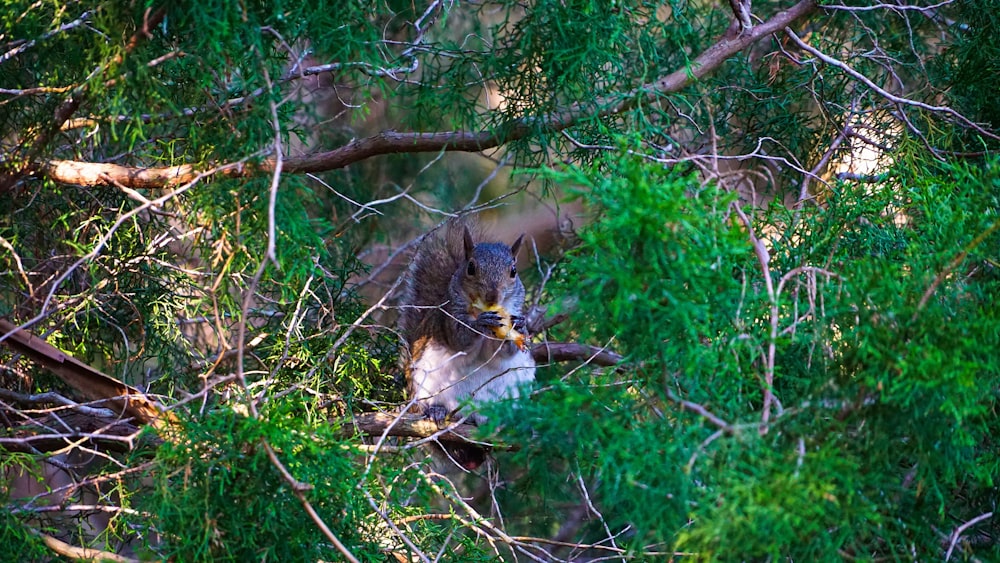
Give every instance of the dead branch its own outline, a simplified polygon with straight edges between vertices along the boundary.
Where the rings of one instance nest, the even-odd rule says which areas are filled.
[[[60,394],[52,391],[33,394],[24,394],[6,389],[0,388],[0,400],[27,406],[37,406],[57,408],[52,406],[67,407],[74,411],[99,417],[116,417],[114,410],[98,406],[100,401],[83,404],[75,402]],[[0,408],[7,407],[1,401]]]
[[[91,412],[87,413],[68,411],[66,412],[50,412],[38,418],[29,418],[8,429],[8,434],[0,438],[0,449],[30,453],[53,452],[82,446],[91,447],[98,446],[102,449],[121,452],[130,451],[134,446],[141,427],[128,418],[115,417],[109,410],[109,415],[100,416]],[[0,412],[9,420],[16,420],[24,417],[23,413],[6,409],[0,403]]]
[[[949,561],[958,542],[966,530],[982,521],[992,518],[994,514],[993,512],[986,512],[964,523],[956,528],[951,535],[948,549],[945,557],[945,561]]]
[[[121,413],[120,400],[116,397],[80,404],[56,392],[50,392],[28,395],[0,388],[0,421],[6,432],[0,439],[0,450],[15,451],[37,454],[42,452],[58,453],[79,448],[125,453],[132,450],[139,444],[158,446],[163,439],[151,433],[139,438],[143,424]]]
[[[842,61],[826,54],[813,47],[799,37],[790,29],[784,29],[786,36],[801,49],[809,53],[825,64],[839,69],[855,80],[863,84],[880,96],[893,104],[914,107],[926,111],[945,115],[984,136],[995,139],[1000,139],[998,135],[988,130],[981,125],[972,121],[952,108],[944,106],[936,106],[895,95],[878,85],[866,76]],[[919,138],[923,138],[923,134],[910,123],[904,120],[908,128]]]
[[[128,385],[97,370],[53,346],[44,340],[4,319],[0,319],[0,335],[2,342],[12,349],[46,368],[83,396],[92,401],[108,401],[101,406],[116,409],[118,413],[126,415],[144,424],[150,424],[157,428],[163,428],[165,424],[173,420],[172,414],[164,411],[160,405],[137,389]]]

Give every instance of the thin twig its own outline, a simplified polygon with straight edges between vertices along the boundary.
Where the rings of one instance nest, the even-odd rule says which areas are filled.
[[[986,512],[968,521],[957,527],[951,535],[951,541],[945,557],[945,561],[949,561],[954,549],[962,535],[967,529],[984,520],[992,518],[994,512]]]
[[[725,433],[731,435],[734,431],[733,426],[709,411],[703,406],[697,403],[681,399],[671,390],[667,390],[667,397],[679,405],[685,410],[698,414]]]
[[[760,431],[761,435],[766,434],[772,406],[774,402],[773,385],[776,350],[776,343],[779,331],[779,312],[777,296],[774,286],[769,265],[770,257],[766,246],[756,235],[750,220],[739,205],[735,202],[731,205],[747,230],[747,234],[756,255],[757,255],[770,305],[770,332],[765,360],[765,371],[764,392]]]
[[[939,113],[950,116],[966,126],[987,137],[994,139],[1000,139],[998,135],[987,130],[950,107],[942,106],[936,106],[894,95],[876,84],[865,75],[855,70],[845,63],[826,54],[811,46],[796,35],[794,31],[786,27],[784,30],[786,35],[800,48],[808,52],[818,59],[827,64],[843,71],[884,98],[895,104],[914,107],[935,113]]]
[[[919,302],[916,310],[911,318],[911,322],[916,320],[920,311],[924,308],[936,289],[948,275],[964,261],[968,254],[980,244],[989,236],[1000,228],[1000,220],[995,220],[987,229],[981,233],[972,241],[950,262],[946,266],[942,271],[937,274],[931,284],[925,292]]]

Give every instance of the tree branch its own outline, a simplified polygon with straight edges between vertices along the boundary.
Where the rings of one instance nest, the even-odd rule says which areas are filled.
[[[544,342],[532,346],[531,351],[533,359],[538,363],[549,363],[571,361],[582,361],[588,364],[605,367],[615,366],[622,360],[622,356],[612,351],[602,348],[574,343],[564,343]]]
[[[4,319],[0,319],[0,341],[17,352],[25,355],[33,361],[42,365],[86,398],[94,401],[107,400],[107,407],[114,406],[120,412],[132,417],[139,422],[150,424],[158,428],[174,419],[169,413],[164,412],[158,404],[139,390],[101,372],[53,346],[44,340]]]
[[[962,535],[967,529],[984,520],[992,518],[994,513],[992,512],[986,512],[964,523],[956,528],[950,537],[950,544],[945,557],[946,562],[950,560],[954,549]]]
[[[427,438],[439,433],[442,429],[434,422],[421,414],[373,412],[357,414],[345,422],[344,427],[345,432],[350,433],[351,429],[359,433],[374,436],[386,435],[391,436],[413,438]],[[453,424],[448,431],[440,434],[437,439],[443,442],[478,442],[471,436],[477,427],[469,423]]]
[[[377,155],[447,151],[478,152],[524,138],[540,128],[550,132],[558,132],[573,126],[583,120],[610,116],[630,110],[641,102],[654,100],[665,94],[676,92],[716,70],[729,58],[761,39],[782,30],[797,20],[813,12],[817,7],[816,0],[802,0],[789,9],[774,15],[771,19],[733,37],[725,36],[683,68],[621,95],[599,99],[593,104],[575,104],[546,116],[517,118],[488,131],[412,132],[383,131],[373,136],[355,140],[334,150],[283,160],[283,173],[310,173],[339,169]],[[116,183],[132,188],[155,188],[173,186],[188,182],[198,173],[193,166],[177,166],[162,168],[139,168],[100,163],[54,160],[34,164],[32,171],[62,183],[74,185],[108,185]],[[243,176],[274,171],[275,161],[272,157],[255,167],[228,168],[220,173],[232,176]]]
[[[119,555],[111,552],[81,547],[74,546],[49,535],[32,530],[33,533],[40,537],[47,547],[57,554],[70,559],[78,561],[95,561],[123,563],[138,563],[138,560]]]
[[[358,433],[373,436],[390,436],[421,439],[430,437],[439,442],[468,443],[491,446],[494,450],[509,451],[516,451],[520,449],[519,445],[494,442],[487,442],[475,437],[478,427],[472,423],[464,422],[453,423],[443,429],[423,414],[371,412],[356,414],[348,419],[343,420],[343,432],[348,435]]]
[[[54,119],[38,133],[27,152],[27,165],[11,173],[4,174],[0,173],[0,194],[6,191],[25,173],[32,173],[35,168],[34,162],[67,120],[79,109],[88,93],[87,83],[74,88],[70,95],[55,112]],[[130,37],[123,51],[115,55],[108,63],[104,64],[104,70],[112,66],[121,64],[126,54],[130,54],[138,45],[140,41],[150,36],[149,28],[156,26],[166,14],[166,7],[161,7],[154,12],[147,9],[142,26]],[[78,21],[83,22],[83,15]]]
[[[951,108],[946,106],[936,106],[895,95],[879,86],[866,76],[845,63],[818,50],[801,39],[790,29],[785,29],[785,34],[801,49],[809,53],[824,63],[841,70],[885,99],[895,104],[914,107],[930,112],[946,115],[967,127],[972,129],[984,136],[995,139],[1000,139],[1000,137]],[[907,122],[908,127],[920,136],[920,132],[915,130],[913,126]]]
[[[121,452],[129,451],[133,449],[141,429],[132,419],[114,416],[109,410],[106,415],[60,410],[52,410],[42,417],[30,416],[36,413],[26,413],[4,407],[0,402],[0,414],[5,420],[6,434],[0,437],[0,450],[18,451],[31,453],[60,451],[77,447],[83,445]],[[162,440],[155,440],[150,443],[158,445]],[[95,411],[108,409],[91,409]]]

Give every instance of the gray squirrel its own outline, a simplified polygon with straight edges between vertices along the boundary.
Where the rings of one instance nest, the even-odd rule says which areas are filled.
[[[421,245],[410,267],[399,324],[408,345],[409,357],[405,365],[409,397],[426,416],[442,427],[450,420],[466,419],[476,424],[485,423],[485,418],[474,411],[454,414],[466,401],[472,405],[518,395],[518,385],[534,380],[535,362],[525,344],[524,300],[526,291],[516,269],[516,255],[524,235],[509,246],[498,242],[475,242],[467,224],[453,221],[448,226],[444,237],[431,237]],[[474,469],[485,461],[487,452],[482,446],[450,442],[443,444],[443,453],[454,463],[468,470]]]

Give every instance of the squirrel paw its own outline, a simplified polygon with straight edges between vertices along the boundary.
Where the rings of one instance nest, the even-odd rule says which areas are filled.
[[[449,412],[447,408],[441,405],[427,405],[424,410],[424,415],[440,427],[445,427]]]
[[[511,315],[510,317],[513,329],[518,332],[523,334],[527,334],[526,318],[522,316]]]
[[[476,326],[483,328],[490,329],[501,326],[503,325],[503,321],[500,315],[495,311],[484,311],[477,316],[475,322]]]

